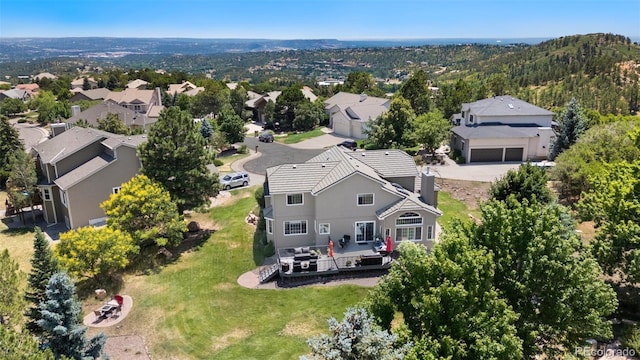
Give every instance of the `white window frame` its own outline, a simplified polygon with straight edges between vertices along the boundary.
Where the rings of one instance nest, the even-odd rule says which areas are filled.
[[[118,194],[120,192],[121,188],[121,186],[116,186],[118,187],[113,187],[112,190],[112,194]]]
[[[60,193],[61,203],[64,205],[62,206],[68,207],[68,201],[66,192],[61,189],[60,188]]]
[[[399,226],[401,227],[396,227],[396,239],[394,239],[398,242],[405,241],[409,241],[418,242],[422,241],[422,235],[423,231],[422,226]],[[410,238],[404,239],[399,232],[408,231],[412,230],[413,234],[413,238]],[[419,237],[416,236],[419,231]]]
[[[265,219],[266,221],[266,230],[268,234],[273,234],[273,219]]]
[[[368,220],[369,221],[357,221],[354,223],[355,231],[355,242],[360,244],[374,241],[375,239],[376,222]],[[366,239],[366,225],[365,226],[365,234],[363,234],[364,240],[358,240],[358,224],[369,224],[373,224],[372,228],[371,239]]]
[[[358,194],[357,195],[357,203],[356,201],[357,206],[373,206],[375,202],[375,197],[374,193],[360,193]],[[364,200],[369,194],[371,197],[371,203],[360,203],[361,198]]]
[[[427,240],[432,240],[434,239],[434,235],[433,226],[429,225],[428,227],[427,225]]]
[[[420,214],[412,212],[406,212],[399,216],[396,220],[396,226],[409,226],[422,225],[423,223],[423,218]]]
[[[320,223],[318,226],[318,233],[321,235],[329,235],[330,233],[330,223]]]
[[[308,224],[307,220],[292,220],[288,221],[284,221],[283,224],[283,232],[284,236],[288,236],[307,235],[308,233]],[[304,232],[296,233],[287,233],[287,224],[289,224],[289,228],[293,223],[297,223],[301,224],[301,231],[302,229],[302,224],[304,224]]]
[[[302,193],[293,193],[289,194],[286,194],[286,205],[289,206],[299,206],[304,205],[304,194]],[[294,196],[295,195],[300,195],[301,199],[301,202],[299,203],[291,203],[289,202],[290,196]]]

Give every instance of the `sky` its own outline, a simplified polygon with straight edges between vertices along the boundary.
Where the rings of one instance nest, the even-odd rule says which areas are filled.
[[[291,39],[334,39],[345,40],[380,39],[479,38],[554,38],[560,36],[601,32],[624,35],[636,40],[640,39],[640,0],[378,0],[0,0],[0,37],[141,37]]]

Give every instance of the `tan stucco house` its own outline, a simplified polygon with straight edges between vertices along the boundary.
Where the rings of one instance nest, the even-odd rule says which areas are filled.
[[[367,137],[365,131],[371,121],[388,111],[390,104],[390,99],[373,97],[365,94],[356,94],[340,92],[325,101],[325,110],[329,117],[329,126],[333,129],[335,134],[355,139],[363,139]]]
[[[460,151],[467,163],[486,162],[519,162],[531,160],[546,159],[554,136],[552,128],[552,122],[554,113],[511,96],[498,96],[469,103],[462,104],[461,113],[453,115],[452,120],[455,125],[452,129],[451,147]]]
[[[265,213],[267,239],[273,241],[276,249],[312,246],[326,247],[330,238],[335,242],[346,236],[351,242],[344,251],[370,249],[375,239],[386,239],[389,235],[395,244],[404,241],[413,241],[430,247],[436,236],[436,218],[442,214],[437,208],[437,191],[434,174],[419,174],[412,157],[400,150],[352,151],[343,147],[333,147],[304,163],[298,164],[285,164],[267,169],[265,184]]]
[[[95,129],[75,127],[41,143],[33,148],[36,155],[42,175],[38,185],[43,204],[44,219],[48,224],[65,223],[69,229],[105,222],[105,214],[99,205],[119,190],[122,183],[126,182],[136,175],[141,165],[136,153],[137,146],[146,141],[146,135],[128,136],[117,135]]]

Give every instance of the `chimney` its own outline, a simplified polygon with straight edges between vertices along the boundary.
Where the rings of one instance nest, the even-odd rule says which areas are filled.
[[[367,98],[367,94],[363,93],[361,94],[360,95],[360,100],[358,101],[362,102],[366,100]]]
[[[420,192],[424,202],[427,204],[437,208],[437,191],[435,188],[435,175],[427,166],[427,169],[421,173],[421,183]]]
[[[72,105],[71,108],[72,116],[74,116],[78,115],[81,111],[81,109],[79,105]]]

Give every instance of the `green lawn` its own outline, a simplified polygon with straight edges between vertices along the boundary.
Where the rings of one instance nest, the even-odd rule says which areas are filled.
[[[217,159],[223,162],[223,165],[217,167],[218,171],[222,173],[231,172],[232,172],[231,164],[237,160],[244,158],[249,156],[251,154],[248,152],[244,154],[237,153],[229,156],[225,156],[217,157]]]
[[[477,218],[480,216],[479,210],[469,210],[464,202],[454,199],[448,192],[440,191],[438,195],[438,208],[444,213],[438,220],[439,224],[444,227],[454,219],[469,220],[469,214],[470,214]]]
[[[281,142],[287,144],[291,144],[296,143],[312,138],[320,136],[326,134],[320,129],[315,129],[310,131],[297,134],[291,134],[284,137],[277,137],[274,139],[278,142]]]
[[[101,329],[109,335],[142,334],[154,359],[296,359],[307,351],[306,338],[328,330],[327,319],[332,316],[340,318],[347,307],[355,304],[365,296],[368,289],[350,285],[269,290],[246,289],[237,284],[238,277],[245,272],[256,268],[252,249],[254,228],[244,222],[244,217],[256,206],[252,188],[240,191],[233,197],[240,199],[226,206],[212,209],[210,215],[218,230],[198,250],[183,254],[179,259],[156,274],[126,277],[123,292],[134,298],[134,309],[118,328]],[[89,298],[84,311],[89,311],[93,305]]]

